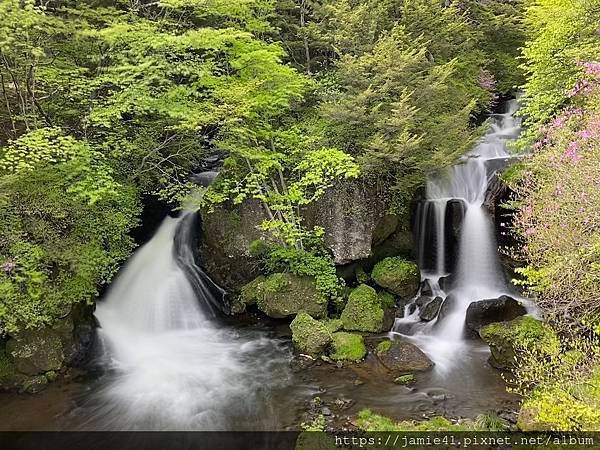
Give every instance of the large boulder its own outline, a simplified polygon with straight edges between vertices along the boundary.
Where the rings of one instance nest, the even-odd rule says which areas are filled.
[[[381,300],[377,293],[372,287],[363,284],[352,291],[344,308],[340,317],[342,321],[344,329],[349,331],[380,332],[384,330],[384,309],[381,304]]]
[[[247,305],[256,304],[259,309],[271,318],[283,318],[305,312],[316,318],[325,317],[327,312],[327,300],[317,288],[314,278],[297,276],[289,273],[276,273],[266,277],[261,276],[242,287],[240,297],[241,302]]]
[[[560,343],[554,332],[546,325],[530,316],[522,316],[510,321],[493,323],[482,327],[479,331],[480,337],[489,345],[491,352],[490,364],[495,367],[501,369],[513,369],[516,364],[516,356],[519,351],[534,348],[542,354],[555,355],[560,352]]]
[[[417,293],[420,283],[420,274],[418,266],[414,262],[408,261],[399,257],[388,257],[376,264],[372,272],[372,278],[378,285],[402,297],[412,297]]]
[[[340,181],[333,187],[327,190],[319,200],[307,206],[302,213],[306,224],[309,228],[319,226],[325,229],[325,243],[332,252],[336,266],[367,258],[372,254],[373,246],[382,242],[394,232],[398,225],[398,218],[386,214],[387,207],[385,198],[376,185],[361,179]]]
[[[466,314],[466,325],[468,329],[476,333],[482,327],[491,323],[509,321],[528,313],[521,303],[509,296],[504,295],[496,299],[488,299],[474,302],[469,305]]]
[[[269,236],[258,228],[261,223],[269,217],[258,200],[248,200],[239,205],[232,205],[228,203],[216,206],[210,211],[202,211],[202,229],[200,241],[200,253],[202,257],[202,264],[208,275],[216,282],[230,291],[237,291],[244,285],[259,275],[257,259],[250,251],[252,242],[268,242]]]
[[[338,360],[358,361],[362,359],[366,356],[367,350],[362,335],[344,332],[337,332],[332,334],[332,351],[329,356],[333,360],[340,361]]]
[[[296,350],[301,353],[309,355],[314,357],[324,353],[332,341],[332,334],[324,323],[317,321],[307,313],[301,312],[294,319],[289,326],[292,331],[292,341]]]
[[[412,343],[401,340],[392,340],[390,341],[383,341],[377,346],[376,353],[377,357],[383,366],[384,366],[396,377],[403,374],[421,371],[425,371],[431,369],[433,365],[432,361],[416,346]]]

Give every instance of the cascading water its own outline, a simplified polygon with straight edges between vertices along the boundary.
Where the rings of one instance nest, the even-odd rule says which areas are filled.
[[[189,213],[177,219],[168,217],[150,241],[136,252],[114,282],[104,300],[98,303],[96,316],[100,324],[99,334],[109,372],[87,402],[93,428],[147,430],[182,429],[213,430],[231,428],[236,415],[249,419],[259,415],[257,404],[261,395],[286,379],[287,354],[278,347],[279,343],[256,334],[247,336],[219,326],[209,318],[223,305],[224,292],[205,275],[194,259],[193,244],[195,214]],[[244,429],[244,424],[236,424],[236,429]],[[266,429],[273,425],[263,424]]]
[[[430,298],[442,296],[443,302],[437,318],[426,324],[420,321],[418,307],[409,304],[404,318],[397,321],[394,331],[410,338],[423,348],[436,364],[436,370],[443,373],[449,371],[466,351],[463,331],[466,312],[470,302],[497,297],[504,294],[513,294],[506,280],[499,261],[493,225],[484,204],[490,176],[510,158],[506,147],[507,141],[515,139],[520,131],[520,121],[514,117],[518,104],[516,100],[511,100],[506,113],[493,115],[489,132],[484,137],[458,164],[428,180],[425,200],[418,205],[415,227],[418,259],[423,279],[428,281],[432,291]]]

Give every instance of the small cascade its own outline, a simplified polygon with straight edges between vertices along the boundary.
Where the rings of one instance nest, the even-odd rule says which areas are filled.
[[[431,322],[421,322],[419,315],[419,307],[414,304],[407,305],[404,319],[397,320],[393,331],[415,340],[436,363],[437,370],[443,372],[451,369],[464,351],[465,341],[463,337],[466,311],[471,302],[496,297],[505,294],[515,295],[506,280],[499,260],[493,225],[484,204],[490,178],[498,169],[506,166],[511,158],[507,150],[507,142],[518,137],[520,130],[520,120],[513,116],[518,106],[517,100],[508,101],[506,113],[492,115],[490,129],[483,139],[454,166],[428,179],[426,189],[426,198],[417,204],[414,230],[418,261],[423,279],[431,288],[430,299],[441,296],[444,300],[436,319]]]
[[[197,231],[196,214],[188,213],[177,219],[167,217],[151,240],[137,251],[120,272],[104,299],[97,303],[96,316],[100,324],[99,337],[103,347],[102,364],[106,372],[85,405],[93,428],[116,430],[201,430],[244,429],[244,424],[233,424],[237,415],[260,423],[260,411],[267,406],[257,404],[262,391],[275,387],[286,379],[286,353],[280,348],[281,344],[258,334],[232,330],[220,325],[213,319],[219,310],[226,309],[225,292],[202,271],[195,255],[193,237]]]

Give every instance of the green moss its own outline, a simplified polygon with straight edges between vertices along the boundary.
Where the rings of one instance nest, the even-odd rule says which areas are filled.
[[[463,420],[458,423],[453,423],[446,418],[439,416],[423,421],[407,421],[395,422],[390,418],[373,413],[371,410],[366,409],[359,412],[356,422],[359,428],[366,431],[406,431],[410,432],[427,431],[493,431],[506,430],[507,426],[506,422],[496,416],[495,420],[490,420],[483,415],[479,416],[474,420]]]
[[[384,315],[379,299],[375,290],[367,285],[361,285],[353,290],[350,295],[347,303],[341,315],[341,319],[344,325],[344,329],[351,331],[378,332],[382,331]]]
[[[378,293],[378,297],[381,305],[383,309],[394,308],[396,305],[396,298],[390,293],[386,291],[382,291]]]
[[[416,380],[415,376],[411,374],[406,374],[408,375],[403,375],[398,377],[394,379],[394,383],[403,385],[412,383],[416,381]]]
[[[341,319],[331,319],[323,322],[327,328],[331,333],[335,333],[343,328],[343,323]]]
[[[332,335],[333,341],[332,348],[332,352],[329,357],[334,360],[341,360],[358,361],[365,357],[367,351],[362,336],[355,334],[344,332],[337,332]]]
[[[355,273],[356,279],[359,284],[367,283],[370,279],[370,277],[365,271],[362,267],[357,267],[355,271]]]
[[[551,328],[539,321],[529,316],[523,316],[511,321],[494,323],[484,326],[479,332],[480,336],[490,347],[495,365],[504,368],[514,368],[516,361],[516,354],[519,350],[535,348],[539,352],[549,355],[554,355],[560,353],[560,342],[558,338]]]
[[[557,383],[549,385],[542,384],[533,391],[530,397],[525,400],[520,411],[517,426],[523,431],[597,431],[600,427],[600,367],[596,367],[592,374],[588,378],[584,377],[578,384],[568,385]]]
[[[240,291],[240,302],[246,305],[251,305],[256,304],[259,298],[263,297],[263,284],[265,280],[265,276],[259,276],[252,281],[242,287]]]
[[[390,350],[392,343],[390,340],[386,340],[379,343],[376,348],[376,353],[379,354],[384,353]]]
[[[372,272],[372,278],[378,285],[398,295],[405,297],[411,297],[417,292],[420,280],[420,273],[418,267],[415,263],[399,257],[388,257],[376,264]]]
[[[261,276],[241,288],[240,303],[247,305],[256,304],[261,311],[272,318],[282,318],[294,315],[302,311],[306,312],[313,316],[318,318],[326,316],[327,308],[327,302],[316,286],[314,278],[310,277],[302,277],[289,273],[275,273],[267,277]]]
[[[301,312],[294,319],[290,325],[292,332],[292,341],[295,347],[299,352],[313,356],[317,356],[325,352],[332,340],[332,336],[330,332],[324,324],[314,319],[308,314]]]

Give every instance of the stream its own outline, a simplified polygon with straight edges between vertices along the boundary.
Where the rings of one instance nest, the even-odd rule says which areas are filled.
[[[415,216],[417,253],[423,281],[427,281],[432,291],[416,296],[388,334],[366,338],[368,347],[383,336],[408,339],[424,351],[435,363],[434,370],[419,375],[411,387],[394,384],[381,370],[371,351],[363,363],[341,367],[319,361],[307,368],[292,354],[289,326],[259,317],[218,319],[224,292],[203,273],[191,250],[194,225],[188,212],[177,218],[166,218],[152,239],[139,249],[123,268],[103,299],[97,303],[96,316],[99,322],[97,357],[89,371],[58,381],[37,395],[0,394],[0,424],[4,430],[270,430],[298,428],[313,398],[320,397],[324,414],[341,427],[363,407],[400,419],[418,419],[441,414],[451,418],[472,417],[486,411],[512,411],[518,400],[508,392],[500,373],[488,366],[489,350],[480,340],[466,338],[463,329],[466,310],[471,302],[507,294],[519,298],[506,279],[498,259],[494,229],[483,205],[490,175],[498,162],[510,159],[505,143],[519,135],[519,121],[512,116],[518,104],[511,100],[506,113],[493,115],[489,132],[457,165],[428,179],[426,198],[419,203]],[[436,319],[426,322],[419,318],[423,297],[443,299],[441,311]],[[460,236],[452,236],[453,216],[461,219]],[[460,214],[449,214],[450,208],[458,208]],[[16,417],[10,411],[22,412]]]

